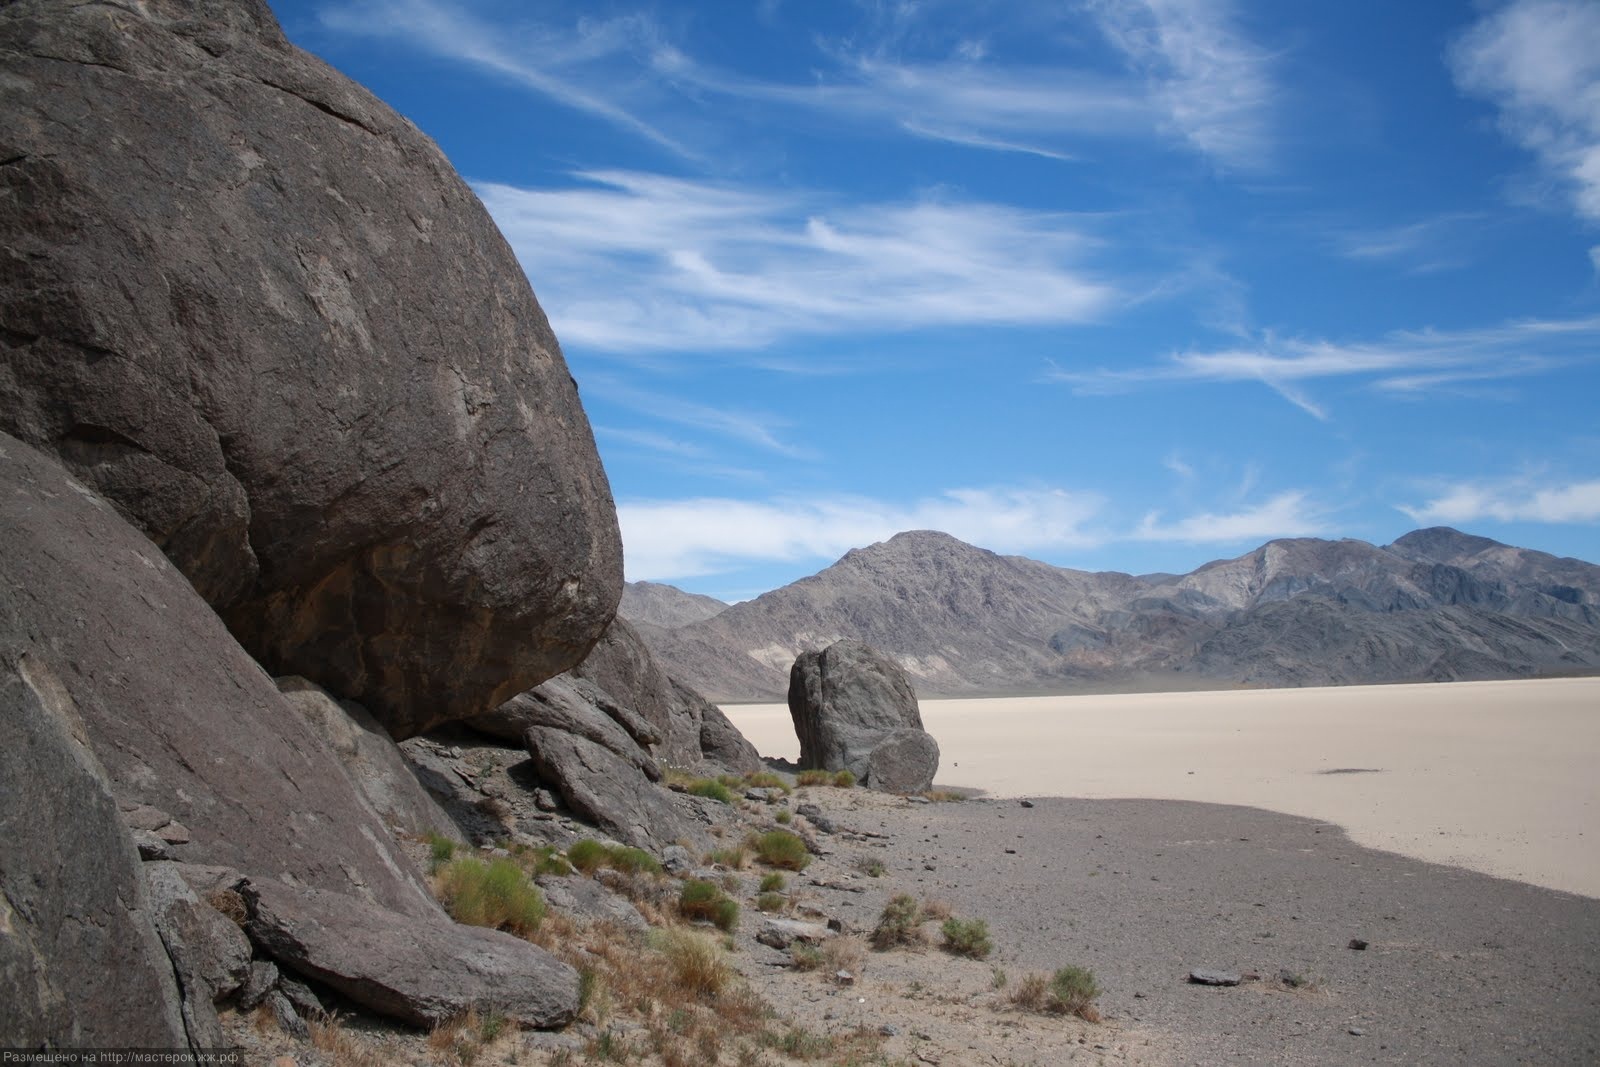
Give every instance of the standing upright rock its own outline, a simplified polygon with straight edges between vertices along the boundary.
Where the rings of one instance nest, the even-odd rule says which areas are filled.
[[[480,203],[431,141],[365,90],[287,42],[262,0],[146,0],[127,4],[10,0],[0,17],[0,429],[54,455],[155,542],[224,618],[244,646],[275,674],[299,674],[369,708],[396,738],[489,709],[581,661],[613,616],[621,591],[620,545],[612,499],[572,377],[519,264]]]
[[[883,654],[859,641],[841,640],[820,651],[802,652],[791,669],[788,704],[801,747],[800,767],[850,771],[864,786],[891,792],[919,792],[928,788],[938,768],[939,752],[936,742],[923,729],[915,694],[905,671]]]

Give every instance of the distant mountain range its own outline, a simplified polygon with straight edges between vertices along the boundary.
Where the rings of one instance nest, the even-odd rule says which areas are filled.
[[[733,606],[648,582],[628,587],[622,609],[673,676],[718,701],[781,700],[797,654],[851,636],[891,654],[909,671],[922,697],[1247,686],[1266,687],[1507,678],[1600,671],[1600,565],[1510,546],[1446,528],[1419,529],[1382,548],[1358,540],[1283,539],[1182,575],[1076,571],[978,548],[941,533],[914,530],[848,554],[818,574]]]
[[[618,612],[631,623],[673,628],[708,619],[726,609],[730,605],[711,597],[687,592],[670,585],[643,581],[625,583]]]

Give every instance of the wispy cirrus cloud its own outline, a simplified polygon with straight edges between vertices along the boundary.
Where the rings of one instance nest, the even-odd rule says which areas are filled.
[[[1465,383],[1512,378],[1539,373],[1578,360],[1593,361],[1600,338],[1600,316],[1565,320],[1529,320],[1473,330],[1443,331],[1397,331],[1375,342],[1355,343],[1279,339],[1269,335],[1252,346],[1178,353],[1160,363],[1123,370],[1102,369],[1083,372],[1053,367],[1046,379],[1069,384],[1080,394],[1110,394],[1167,383],[1202,382],[1256,382],[1266,385],[1313,416],[1326,421],[1330,414],[1305,388],[1309,382],[1337,379],[1364,379],[1373,388],[1393,394],[1409,394]]]
[[[1455,42],[1449,57],[1457,84],[1464,91],[1493,101],[1499,108],[1501,128],[1508,137],[1536,155],[1548,174],[1568,190],[1577,213],[1590,222],[1600,222],[1600,7],[1591,0],[1513,0],[1485,15]]]
[[[482,70],[688,158],[707,158],[704,136],[725,145],[736,130],[703,128],[709,100],[803,109],[829,119],[896,129],[908,136],[992,151],[1025,153],[1062,160],[1078,158],[1087,144],[1101,139],[1176,141],[1228,168],[1257,166],[1270,155],[1272,59],[1240,33],[1229,0],[1091,0],[1085,5],[1026,4],[995,12],[944,5],[903,5],[886,15],[869,7],[837,40],[817,39],[817,63],[809,82],[784,81],[702,62],[646,9],[601,19],[546,6],[514,17],[480,15],[471,0],[331,0],[319,13],[324,28],[340,33],[387,39]],[[1053,57],[1022,63],[990,51],[988,36],[1022,36],[1033,51],[1041,40],[1073,41],[1086,33],[1105,37],[1122,66],[1078,45],[1062,44]],[[741,121],[724,112],[718,124]]]
[[[1164,542],[1226,545],[1327,532],[1325,513],[1304,490],[1285,491],[1259,504],[1222,513],[1200,513],[1167,520],[1158,511],[1147,514],[1135,527],[1119,529],[1107,512],[1108,499],[1100,492],[1031,487],[988,487],[950,490],[903,505],[859,496],[783,497],[759,500],[708,497],[680,500],[623,500],[618,505],[628,579],[678,579],[730,571],[752,563],[830,562],[847,552],[909,530],[936,529],[975,545],[998,552],[1047,555],[1066,550],[1085,550],[1119,542]]]
[[[1470,481],[1445,485],[1430,499],[1419,505],[1399,505],[1398,509],[1420,524],[1462,524],[1489,519],[1507,522],[1524,521],[1547,523],[1592,523],[1600,521],[1600,479],[1580,481],[1536,481],[1527,477],[1495,481]]]
[[[831,206],[817,197],[631,172],[582,172],[575,187],[528,190],[493,182],[474,186],[515,249],[564,343],[622,352],[754,349],[790,336],[972,325],[1028,325],[1084,322],[1097,316],[1118,298],[1115,287],[1081,264],[1097,244],[1088,219],[1070,214],[1024,210],[992,203],[931,198],[906,202]]]
[[[1279,537],[1310,536],[1325,533],[1329,527],[1325,512],[1312,501],[1308,493],[1299,489],[1280,493],[1259,505],[1225,513],[1201,513],[1166,522],[1160,512],[1148,513],[1131,535],[1131,540],[1199,543],[1226,543],[1266,540]]]
[[[815,459],[814,450],[785,441],[780,434],[792,427],[789,421],[770,412],[722,407],[654,390],[640,388],[603,374],[595,374],[587,379],[585,387],[589,393],[647,418],[722,438],[793,459]],[[646,445],[651,437],[649,433],[613,430],[613,435],[620,437],[631,432],[634,444]],[[693,445],[678,442],[661,450],[682,454]]]
[[[1161,110],[1168,127],[1202,153],[1225,167],[1255,168],[1271,161],[1272,100],[1277,90],[1272,72],[1274,58],[1240,31],[1234,5],[1228,0],[1090,0],[1089,6],[1104,33],[1146,81],[1148,99]]]
[[[478,18],[467,6],[445,0],[346,0],[323,7],[318,16],[324,28],[347,34],[398,40],[428,53],[474,66],[651,142],[679,156],[694,156],[694,152],[647,117],[651,108],[631,97],[639,91],[638,69],[648,69],[649,57],[662,47],[654,23],[640,14],[606,19],[580,18],[567,27],[525,20],[510,25]]]
[[[1307,228],[1342,257],[1360,262],[1390,264],[1409,272],[1421,274],[1463,267],[1469,263],[1477,229],[1486,221],[1483,214],[1470,212],[1452,212],[1392,225],[1327,225]]]
[[[1101,495],[1045,488],[957,488],[904,505],[861,497],[781,498],[762,501],[716,498],[661,501],[639,500],[618,502],[628,580],[679,578],[723,572],[750,562],[832,560],[851,549],[879,542],[905,530],[934,529],[991,550],[1017,552],[1092,546],[1104,538],[1091,527],[1105,504]]]

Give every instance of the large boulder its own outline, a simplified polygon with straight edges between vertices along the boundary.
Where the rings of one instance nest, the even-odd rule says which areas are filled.
[[[611,495],[572,379],[548,324],[513,254],[478,201],[432,142],[375,97],[286,41],[263,0],[153,0],[124,4],[13,0],[0,6],[0,248],[0,429],[52,453],[157,543],[272,674],[300,674],[368,707],[396,738],[489,709],[580,662],[613,616],[621,590],[620,545]]]
[[[938,745],[923,729],[916,697],[906,672],[885,655],[857,640],[841,640],[822,650],[801,653],[791,668],[788,704],[801,749],[800,766],[807,769],[849,770],[862,785],[893,792],[919,792],[929,787],[938,768]]]
[[[8,621],[0,634],[0,656],[14,675],[23,665],[51,684],[57,706],[74,708],[74,734],[103,764],[111,791],[130,822],[159,834],[172,859],[233,867],[249,874],[359,895],[409,915],[441,915],[421,876],[347,778],[337,760],[164,555],[102,500],[35,449],[0,433],[0,607]],[[25,790],[4,792],[6,816],[28,820],[48,779],[37,775],[60,762],[41,759],[31,765],[34,778]],[[16,852],[12,839],[0,838],[0,850]]]
[[[581,1002],[579,973],[543,950],[519,938],[497,931],[452,923],[442,917],[420,920],[396,914],[342,894],[292,888],[274,882],[245,880],[238,887],[249,913],[246,927],[253,942],[281,964],[377,1012],[420,1026],[436,1026],[470,1010],[499,1014],[519,1024],[539,1028],[561,1027],[575,1017]]]
[[[82,716],[66,684],[70,671],[37,655],[29,638],[33,627],[14,594],[0,597],[0,992],[0,1046],[21,1049],[113,1047],[183,1047],[188,1044],[174,972],[155,929],[137,854],[119,817],[109,781],[91,749]],[[0,527],[0,561],[12,556],[8,532]],[[28,596],[8,573],[3,588]]]

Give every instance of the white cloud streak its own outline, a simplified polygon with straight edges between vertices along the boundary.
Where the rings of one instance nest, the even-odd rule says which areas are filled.
[[[1203,543],[1228,543],[1246,541],[1263,541],[1278,537],[1311,536],[1326,532],[1327,524],[1321,512],[1311,503],[1306,492],[1295,490],[1281,493],[1260,505],[1231,513],[1202,513],[1168,523],[1163,521],[1160,512],[1148,513],[1131,536],[1133,540],[1167,542]]]
[[[1600,5],[1590,0],[1514,0],[1480,19],[1454,44],[1449,57],[1459,88],[1492,101],[1499,107],[1501,128],[1509,138],[1533,153],[1547,171],[1569,190],[1578,215],[1592,222],[1600,222]]]
[[[1132,529],[1116,532],[1104,516],[1108,500],[1100,493],[1044,488],[989,488],[952,489],[905,506],[857,496],[756,500],[721,498],[622,501],[618,507],[628,580],[670,580],[718,573],[756,562],[832,562],[847,551],[887,539],[904,530],[935,529],[990,550],[1024,555],[1094,548],[1117,541],[1225,544],[1325,533],[1324,515],[1304,490],[1286,491],[1259,505],[1225,513],[1203,513],[1166,522],[1154,511]]]
[[[1600,480],[1538,485],[1523,479],[1497,482],[1470,482],[1451,485],[1427,502],[1417,506],[1399,505],[1398,509],[1420,524],[1459,524],[1491,519],[1505,522],[1522,521],[1559,524],[1600,522]]]
[[[1224,0],[1092,0],[1090,6],[1106,36],[1146,78],[1150,100],[1164,112],[1168,125],[1198,151],[1227,167],[1257,168],[1270,159],[1270,109],[1275,90],[1270,56],[1239,33],[1231,4]]]
[[[1102,538],[1089,528],[1105,504],[1100,495],[1051,489],[980,488],[951,490],[904,506],[849,495],[816,499],[785,498],[766,501],[708,498],[668,501],[624,501],[618,507],[628,580],[681,578],[721,572],[754,561],[832,560],[852,549],[875,543],[907,530],[934,529],[995,551],[1020,552],[1093,546]]]
[[[1113,303],[1117,292],[1078,264],[1095,244],[1083,219],[1073,215],[1017,209],[990,203],[936,199],[830,208],[800,194],[774,192],[632,172],[580,173],[581,186],[559,189],[526,189],[486,182],[475,187],[523,263],[563,342],[612,352],[754,349],[791,336],[971,325],[1040,325],[1089,321]]]
[[[610,61],[653,52],[658,46],[652,22],[638,16],[601,20],[583,19],[570,29],[554,29],[541,25],[512,28],[479,20],[459,5],[429,0],[356,0],[323,9],[319,18],[326,28],[354,35],[399,40],[430,53],[477,67],[683,156],[694,154],[684,145],[641,116],[615,87],[628,85],[630,78],[595,78],[594,69]]]
[[[1473,330],[1447,331],[1397,331],[1374,343],[1342,344],[1325,341],[1281,340],[1268,336],[1253,347],[1173,354],[1165,363],[1125,370],[1071,371],[1055,367],[1046,378],[1072,385],[1075,392],[1092,395],[1123,392],[1160,383],[1189,382],[1260,382],[1320,420],[1329,415],[1304,389],[1304,383],[1339,378],[1366,378],[1373,388],[1395,394],[1411,394],[1464,382],[1504,379],[1538,373],[1577,360],[1592,361],[1600,338],[1600,316],[1565,320],[1529,320]]]
[[[672,41],[651,14],[638,13],[603,19],[570,17],[559,25],[548,15],[496,21],[476,16],[464,0],[341,0],[322,10],[322,25],[337,32],[393,40],[489,73],[688,158],[706,154],[690,146],[709,97],[802,109],[829,119],[898,129],[905,135],[990,151],[1027,153],[1063,161],[1079,157],[1084,140],[1174,139],[1226,167],[1254,167],[1268,155],[1267,116],[1273,91],[1269,58],[1238,34],[1226,0],[1093,0],[1083,7],[1037,4],[996,19],[981,9],[960,12],[980,37],[993,28],[1026,35],[1031,45],[1050,37],[1070,39],[1098,26],[1128,69],[1107,70],[1070,51],[1051,62],[1018,64],[995,58],[986,44],[965,35],[949,41],[950,7],[907,5],[895,10],[886,29],[867,16],[842,47],[818,41],[822,51],[814,82],[787,83],[706,66]]]

